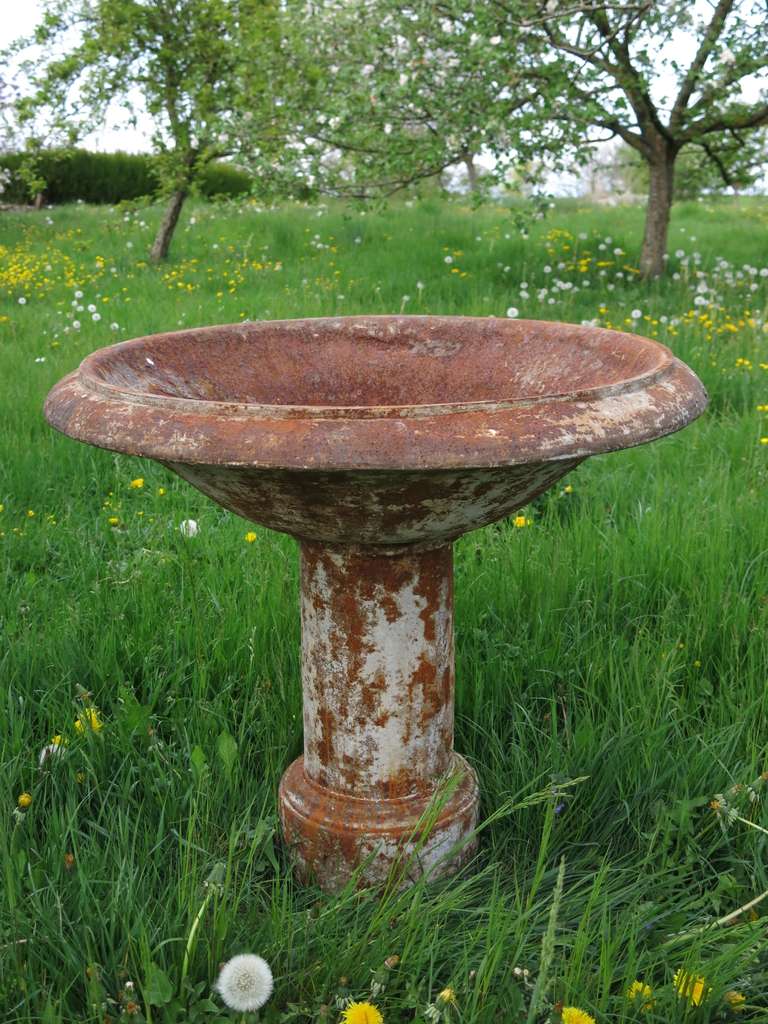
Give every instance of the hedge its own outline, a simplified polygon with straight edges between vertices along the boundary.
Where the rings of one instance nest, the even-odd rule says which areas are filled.
[[[56,204],[81,200],[88,203],[113,203],[155,195],[160,187],[152,157],[144,154],[90,152],[82,149],[42,151],[38,160],[39,173],[48,184],[44,194],[46,202]],[[207,167],[199,187],[202,194],[208,198],[219,195],[232,197],[249,193],[252,182],[250,176],[232,165],[218,162]],[[14,175],[10,183],[0,197],[0,202],[24,203],[30,200],[16,172],[23,158],[23,153],[0,154],[0,166],[9,169]]]

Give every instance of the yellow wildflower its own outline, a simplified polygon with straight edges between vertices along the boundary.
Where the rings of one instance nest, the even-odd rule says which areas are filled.
[[[514,518],[513,523],[516,528],[523,528],[527,526],[532,524],[532,520],[528,518],[523,515],[519,515]]]
[[[98,709],[92,706],[84,708],[75,721],[75,729],[82,734],[87,726],[94,732],[98,732],[104,726],[99,717]]]
[[[739,1012],[743,1010],[746,1002],[746,998],[744,994],[735,990],[730,990],[724,994],[724,1000],[732,1010]]]
[[[117,526],[119,523],[119,518],[115,516],[112,516],[108,518],[108,524],[112,526]]]
[[[570,484],[566,484],[563,490],[565,494],[571,494],[573,491],[573,486]]]
[[[648,984],[636,979],[630,986],[627,992],[627,997],[631,1002],[640,1001],[640,1010],[644,1012],[653,1008],[655,1004],[652,988]]]
[[[764,445],[768,444],[768,437],[761,437],[760,440],[760,444]]]
[[[578,1007],[563,1007],[561,1019],[563,1024],[596,1024],[595,1018],[579,1008]]]
[[[133,489],[140,489],[144,487],[144,478],[136,478],[131,481],[130,486]]]
[[[18,805],[21,809],[26,810],[31,804],[33,799],[31,794],[25,791],[20,794],[18,798]]]
[[[246,542],[251,543],[255,542],[257,538],[257,533],[250,531],[245,534],[245,538],[244,538]]]
[[[679,996],[687,999],[692,1006],[700,1006],[711,991],[706,985],[706,979],[701,976],[694,976],[682,970],[679,970],[675,973],[673,982]]]
[[[351,1002],[342,1013],[342,1018],[343,1024],[383,1024],[384,1019],[378,1008],[374,1005],[367,1002]]]
[[[451,1005],[456,1005],[457,999],[456,994],[454,989],[450,987],[447,987],[441,991],[437,997],[440,1002]]]
[[[158,496],[164,496],[166,493],[166,489],[163,487],[158,487],[157,492]]]
[[[36,511],[29,509],[26,514],[28,518],[32,518],[36,516]]]

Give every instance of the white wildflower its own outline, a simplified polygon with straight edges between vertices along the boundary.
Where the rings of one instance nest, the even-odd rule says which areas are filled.
[[[199,533],[198,522],[192,519],[181,521],[179,528],[182,535],[186,538],[193,538]]]
[[[272,993],[274,985],[271,969],[264,959],[252,954],[241,954],[232,958],[223,966],[215,986],[226,1005],[230,1008],[243,1013],[259,1010],[268,1001]]]

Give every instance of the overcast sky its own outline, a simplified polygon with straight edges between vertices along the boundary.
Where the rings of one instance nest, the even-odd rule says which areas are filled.
[[[151,129],[151,122],[147,117],[138,128],[125,127],[119,129],[112,124],[82,140],[83,145],[88,148],[106,151],[121,150],[132,152],[146,151],[150,149],[149,140]],[[11,0],[5,0],[0,21],[0,50],[4,49],[17,38],[31,34],[41,18],[41,5],[39,0],[21,0],[15,3]]]

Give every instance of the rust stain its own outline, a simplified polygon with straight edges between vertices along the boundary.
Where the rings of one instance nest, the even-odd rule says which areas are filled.
[[[404,883],[422,873],[448,874],[472,856],[478,801],[475,773],[453,750],[454,665],[452,540],[472,529],[498,521],[528,503],[589,456],[637,445],[680,429],[702,412],[708,399],[699,379],[666,348],[646,338],[586,326],[489,318],[368,316],[225,325],[149,336],[98,350],[51,390],[44,412],[56,430],[100,447],[155,458],[228,510],[300,540],[305,751],[282,777],[279,802],[283,831],[302,875],[335,890],[365,861],[361,884],[378,884],[396,870]],[[414,862],[412,832],[444,778],[455,770],[461,781]],[[463,837],[464,848],[445,857]]]

